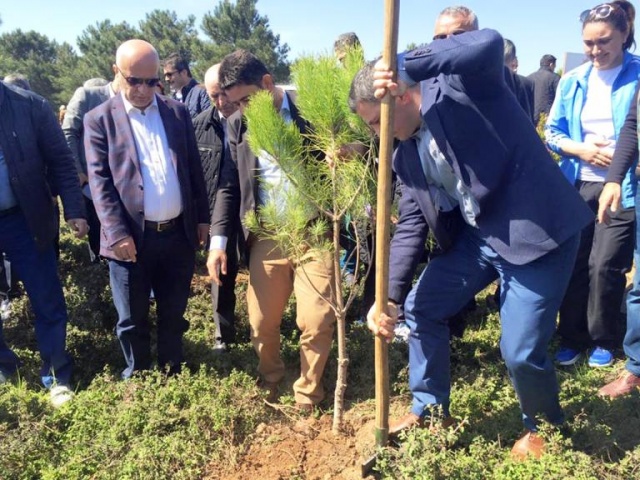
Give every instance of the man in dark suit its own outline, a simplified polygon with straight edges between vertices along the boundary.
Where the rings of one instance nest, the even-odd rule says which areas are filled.
[[[273,240],[252,235],[243,225],[249,260],[249,285],[247,291],[247,301],[252,342],[259,359],[258,369],[261,376],[261,383],[271,401],[277,400],[278,386],[284,376],[285,367],[280,355],[280,326],[285,308],[293,291],[296,297],[296,323],[302,332],[300,338],[301,373],[293,388],[297,407],[307,413],[324,398],[322,375],[329,355],[336,317],[328,301],[332,292],[333,272],[330,255],[310,253],[301,260],[288,258]],[[256,92],[266,89],[273,98],[273,105],[285,122],[295,124],[302,133],[309,129],[300,115],[290,95],[274,85],[272,76],[260,60],[247,51],[239,50],[223,58],[219,73],[219,80],[229,100],[238,104],[239,110],[229,120],[229,138],[232,161],[224,160],[212,218],[212,236],[207,267],[214,281],[220,282],[218,272],[227,273],[225,243],[237,225],[238,203],[241,220],[247,213],[254,212],[260,217],[260,206],[281,202],[284,190],[294,188],[277,162],[265,152],[252,153],[247,137],[247,128],[241,113]]]
[[[556,57],[550,54],[546,54],[541,57],[539,70],[531,74],[527,77],[534,85],[534,121],[537,126],[541,114],[548,115],[555,98],[556,92],[561,76],[555,73],[556,63]]]
[[[517,458],[541,455],[545,444],[536,433],[536,417],[541,414],[556,425],[565,420],[558,399],[558,384],[547,347],[555,329],[556,315],[570,276],[582,227],[593,219],[589,209],[562,176],[530,122],[505,83],[502,36],[491,30],[480,30],[438,40],[400,57],[398,83],[391,82],[391,71],[368,64],[354,79],[349,104],[376,131],[380,126],[380,107],[378,99],[388,91],[395,96],[394,136],[401,141],[394,159],[394,169],[403,183],[399,220],[391,246],[389,290],[390,315],[375,319],[372,311],[368,319],[372,330],[390,339],[393,330],[395,305],[405,300],[405,312],[410,329],[409,380],[414,402],[410,413],[390,426],[390,435],[412,426],[423,426],[431,405],[441,405],[445,416],[449,415],[450,390],[449,329],[446,319],[497,277],[502,281],[501,308],[501,351],[520,403],[527,432],[514,446],[512,453]],[[444,252],[430,262],[407,297],[416,264],[422,254],[429,229]]]
[[[518,101],[532,121],[536,126],[534,111],[534,83],[526,77],[518,74],[517,72],[519,64],[517,56],[516,46],[510,39],[504,39],[504,59],[505,65],[512,74],[514,85],[513,91]]]
[[[85,114],[106,101],[117,93],[117,83],[111,82],[106,85],[95,87],[88,87],[82,86],[77,89],[68,103],[62,124],[62,129],[69,147],[73,155],[79,180],[83,193],[89,227],[88,239],[93,261],[99,261],[100,241],[100,225],[91,196],[88,182],[86,158],[83,139],[84,133],[83,121]]]
[[[207,70],[204,79],[205,88],[213,105],[198,115],[194,120],[194,125],[209,201],[209,209],[213,212],[221,165],[224,158],[229,155],[227,127],[229,118],[237,109],[236,105],[228,100],[227,96],[220,86],[218,74],[220,64],[216,64]],[[227,273],[220,276],[221,286],[212,281],[211,289],[213,308],[213,313],[216,326],[216,342],[213,349],[224,351],[229,344],[235,343],[236,336],[234,311],[236,302],[235,289],[235,282],[238,271],[238,244],[236,235],[228,239],[226,247],[227,265]],[[237,233],[240,224],[239,217],[236,217],[237,225],[233,233]]]
[[[56,117],[50,106],[42,97],[18,88],[9,87],[0,82],[0,250],[6,253],[25,286],[35,315],[34,327],[42,361],[41,378],[45,387],[51,388],[51,401],[56,407],[71,399],[73,393],[70,389],[72,362],[65,350],[67,312],[61,284],[58,276],[54,240],[59,230],[52,190],[61,196],[66,220],[79,238],[86,234],[87,226],[81,192],[79,188],[71,154],[65,142]],[[18,368],[19,360],[4,342],[0,320],[0,384]]]
[[[184,317],[195,260],[195,249],[207,240],[209,209],[198,151],[190,116],[182,104],[155,94],[158,81],[159,57],[153,46],[143,40],[129,40],[118,48],[114,70],[121,87],[120,93],[85,115],[85,147],[91,192],[101,225],[101,255],[109,259],[110,277],[114,303],[118,312],[117,332],[127,365],[121,376],[128,378],[136,371],[150,368],[151,362],[148,317],[150,289],[154,290],[157,307],[158,341],[158,364],[171,374],[178,373],[183,359],[182,336],[189,326]]]

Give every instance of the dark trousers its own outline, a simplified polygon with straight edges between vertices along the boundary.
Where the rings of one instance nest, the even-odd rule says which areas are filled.
[[[42,367],[40,373],[43,384],[48,388],[56,383],[68,385],[71,379],[72,365],[71,359],[65,351],[67,312],[61,284],[58,276],[56,256],[53,244],[44,250],[38,250],[23,213],[19,212],[0,218],[0,249],[6,253],[22,281],[27,292],[35,317],[34,323],[37,343],[42,361]],[[14,373],[18,365],[18,358],[9,348],[3,339],[1,321],[0,324],[0,369],[6,374]]]
[[[557,329],[563,346],[579,350],[597,346],[608,349],[613,349],[619,346],[619,327],[622,321],[621,309],[626,283],[625,273],[631,268],[635,238],[635,208],[628,208],[612,213],[610,225],[592,223],[582,231],[578,253],[572,276],[560,309],[560,320]],[[581,196],[595,213],[598,208],[598,201],[604,183],[579,181],[577,185]]]
[[[228,239],[226,251],[227,259],[227,274],[219,276],[222,283],[221,287],[212,282],[211,290],[214,315],[217,314],[220,327],[220,332],[216,332],[216,336],[221,338],[221,341],[227,344],[233,344],[236,340],[235,315],[236,296],[235,293],[235,283],[239,268],[239,257],[237,237],[234,235]]]
[[[87,215],[87,222],[89,227],[88,238],[90,248],[96,259],[99,259],[100,245],[100,224],[93,201],[85,197],[85,204]]]
[[[114,304],[118,313],[116,332],[121,345],[127,366],[122,373],[122,378],[128,378],[136,371],[149,369],[151,365],[151,353],[150,330],[148,317],[150,292],[153,288],[157,309],[157,354],[159,368],[169,367],[169,374],[179,373],[183,357],[182,336],[188,328],[188,323],[183,316],[186,308],[195,264],[195,250],[186,237],[181,221],[172,229],[161,232],[145,229],[143,245],[138,247],[137,263],[109,260],[110,280]]]

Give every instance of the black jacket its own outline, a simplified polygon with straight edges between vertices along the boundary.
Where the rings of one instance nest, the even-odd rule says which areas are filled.
[[[560,76],[552,71],[547,67],[540,67],[540,69],[527,77],[534,85],[534,116],[535,124],[537,125],[541,113],[545,113],[548,114],[553,103],[560,78]]]
[[[211,107],[198,115],[193,122],[197,142],[209,201],[210,215],[213,211],[215,199],[215,195],[218,185],[221,164],[226,153],[228,156],[228,149],[225,149],[224,136],[224,129],[220,118],[219,113],[215,107]]]
[[[9,173],[12,190],[26,219],[33,237],[39,248],[43,249],[51,245],[58,229],[58,224],[54,207],[54,195],[60,195],[63,204],[65,220],[86,218],[84,203],[73,158],[54,113],[45,99],[34,93],[8,86],[0,81],[0,146],[3,150]]]

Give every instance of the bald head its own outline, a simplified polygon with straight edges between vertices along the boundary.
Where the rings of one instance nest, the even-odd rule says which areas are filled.
[[[155,48],[149,43],[143,40],[137,39],[131,39],[121,44],[117,50],[116,55],[116,63],[119,68],[123,70],[129,68],[133,65],[137,65],[141,63],[155,63],[156,67],[156,74],[159,67],[159,57]]]
[[[204,86],[208,89],[219,82],[218,75],[220,64],[218,63],[209,68],[205,73],[204,80]]]
[[[114,66],[114,72],[126,99],[135,107],[143,110],[153,102],[160,65],[159,57],[155,48],[148,42],[138,39],[132,39],[121,44],[116,53],[116,62]]]
[[[204,78],[204,84],[208,95],[218,111],[225,118],[227,118],[234,113],[237,109],[236,105],[229,101],[226,95],[220,86],[218,74],[219,72],[220,64],[215,64],[206,71]]]

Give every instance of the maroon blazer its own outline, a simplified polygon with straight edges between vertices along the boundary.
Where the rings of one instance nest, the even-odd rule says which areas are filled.
[[[86,114],[84,118],[84,139],[89,181],[94,204],[101,224],[101,255],[108,258],[115,258],[111,247],[129,235],[133,238],[138,252],[143,248],[144,214],[143,184],[138,155],[132,130],[121,94],[116,96]],[[184,106],[178,102],[164,97],[156,96],[160,115],[165,129],[169,147],[179,180],[183,207],[182,215],[186,236],[196,249],[198,245],[197,224],[209,224],[209,207],[199,154],[190,115]]]

